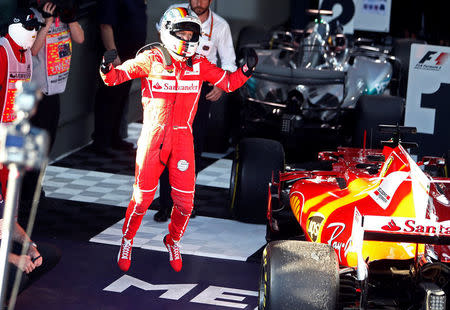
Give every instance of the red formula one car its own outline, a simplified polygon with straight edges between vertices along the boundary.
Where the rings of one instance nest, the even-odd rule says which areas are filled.
[[[329,170],[308,170],[287,168],[285,172],[275,173],[270,181],[267,217],[269,221],[267,237],[269,242],[263,252],[258,309],[445,309],[449,307],[450,276],[450,179],[446,177],[446,167],[444,158],[426,157],[416,163],[404,148],[405,144],[399,140],[400,133],[414,128],[384,126],[382,130],[391,132],[397,137],[381,150],[372,149],[340,148],[336,151],[319,153],[319,160],[332,164]],[[272,146],[260,155],[266,158],[277,157],[269,154],[277,148]]]

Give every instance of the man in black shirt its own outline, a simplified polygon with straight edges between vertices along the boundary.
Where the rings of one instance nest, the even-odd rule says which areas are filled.
[[[147,21],[146,10],[146,0],[98,0],[98,20],[103,46],[105,50],[117,50],[118,54],[112,65],[117,66],[124,61],[135,57],[137,51],[145,44],[146,38]],[[111,149],[130,150],[134,148],[133,144],[123,140],[121,133],[121,125],[122,117],[126,111],[128,99],[128,95],[131,87],[131,81],[112,87],[106,87],[103,82],[99,83],[99,88],[96,95],[95,102],[95,126],[93,136],[93,150],[99,153],[107,156],[111,155]]]

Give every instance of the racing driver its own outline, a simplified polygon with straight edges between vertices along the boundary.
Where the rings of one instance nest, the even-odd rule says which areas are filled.
[[[253,49],[245,49],[244,54],[244,63],[240,69],[233,73],[221,69],[209,62],[206,58],[195,53],[198,46],[201,29],[201,21],[195,16],[191,16],[186,8],[177,7],[167,10],[161,19],[160,37],[163,44],[153,43],[143,48],[134,59],[129,60],[116,67],[111,66],[117,54],[114,50],[105,52],[100,73],[106,85],[113,86],[135,78],[141,78],[143,114],[143,128],[139,138],[136,158],[135,179],[132,198],[128,206],[122,231],[123,235],[118,258],[118,267],[125,272],[130,268],[133,239],[141,223],[142,219],[154,197],[160,175],[166,166],[168,167],[170,184],[172,189],[171,194],[174,204],[168,229],[169,233],[162,239],[169,253],[169,261],[172,268],[178,272],[182,267],[182,260],[179,247],[179,242],[185,231],[192,210],[195,185],[195,171],[192,126],[203,81],[207,81],[229,93],[243,85],[251,75],[257,63],[257,55]]]

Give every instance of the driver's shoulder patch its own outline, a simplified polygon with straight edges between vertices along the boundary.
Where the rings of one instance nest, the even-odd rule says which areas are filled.
[[[200,63],[198,62],[196,63],[194,63],[191,70],[185,70],[184,74],[187,75],[200,75]]]

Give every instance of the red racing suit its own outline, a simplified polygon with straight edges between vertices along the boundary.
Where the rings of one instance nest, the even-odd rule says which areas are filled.
[[[128,206],[122,231],[125,238],[130,239],[134,237],[140,225],[143,216],[153,200],[160,175],[167,164],[169,174],[169,179],[172,189],[171,194],[174,204],[169,227],[169,232],[173,240],[178,241],[182,236],[186,228],[193,206],[193,201],[195,186],[195,168],[192,126],[203,81],[207,81],[228,92],[233,91],[243,85],[249,79],[239,70],[233,73],[223,70],[211,63],[203,56],[196,55],[189,61],[178,61],[172,58],[172,64],[165,65],[163,53],[158,49],[151,49],[141,53],[133,59],[126,61],[110,71],[105,75],[101,73],[103,79],[106,85],[113,86],[135,78],[141,78],[143,114],[143,128],[139,138],[136,158],[134,191],[132,198]]]

